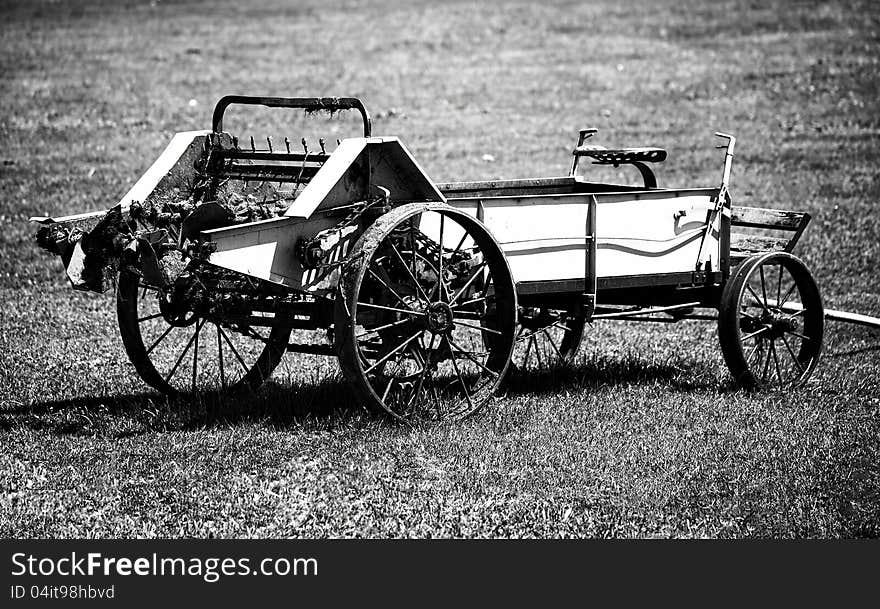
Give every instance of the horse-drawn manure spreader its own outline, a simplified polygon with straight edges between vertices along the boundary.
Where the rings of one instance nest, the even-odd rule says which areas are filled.
[[[747,387],[796,386],[808,380],[821,355],[824,322],[822,297],[809,270],[791,251],[811,218],[803,212],[732,206],[728,188],[735,139],[720,133],[726,151],[719,185],[676,189],[658,188],[652,167],[667,157],[659,148],[608,149],[587,144],[596,130],[581,130],[569,174],[562,177],[435,184],[396,137],[373,137],[366,107],[356,98],[287,98],[228,96],[217,102],[211,130],[179,133],[131,190],[111,210],[53,219],[36,217],[40,245],[61,257],[74,288],[101,292],[115,285],[119,330],[128,356],[145,383],[164,393],[254,390],[267,379],[287,351],[336,356],[360,404],[404,421],[456,418],[476,412],[498,388],[510,368],[555,365],[574,356],[587,322],[604,319],[675,321],[685,319],[716,319],[723,356],[736,382]],[[363,136],[343,139],[330,151],[322,138],[318,145],[245,141],[222,130],[227,107],[241,104],[319,112],[358,111],[363,121]],[[592,182],[578,174],[578,163],[587,159],[601,165],[633,165],[644,183],[636,186]]]

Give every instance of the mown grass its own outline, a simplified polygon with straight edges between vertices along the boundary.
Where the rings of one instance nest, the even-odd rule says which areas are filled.
[[[598,143],[664,146],[671,156],[658,173],[662,185],[715,185],[722,168],[710,134],[719,129],[739,136],[733,179],[734,202],[809,210],[815,218],[798,251],[813,269],[828,306],[880,316],[878,182],[880,11],[870,2],[409,3],[373,2],[262,2],[29,2],[0,8],[2,94],[0,190],[0,531],[4,537],[280,536],[627,537],[876,537],[880,526],[880,336],[865,330],[829,322],[824,361],[810,386],[797,392],[753,394],[731,388],[712,324],[595,324],[572,370],[518,379],[476,418],[453,425],[407,430],[354,409],[333,360],[289,355],[266,390],[247,400],[219,401],[201,395],[168,401],[140,383],[120,346],[111,297],[73,293],[59,264],[35,248],[27,215],[106,209],[153,160],[173,132],[207,127],[212,102],[226,93],[362,96],[376,117],[374,133],[399,135],[437,181],[563,174],[577,127],[598,126]]]

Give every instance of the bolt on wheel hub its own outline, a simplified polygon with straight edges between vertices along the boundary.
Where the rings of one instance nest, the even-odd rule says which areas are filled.
[[[445,303],[439,302],[430,304],[426,310],[427,316],[427,325],[429,330],[436,334],[449,332],[453,326],[453,315],[451,307]]]

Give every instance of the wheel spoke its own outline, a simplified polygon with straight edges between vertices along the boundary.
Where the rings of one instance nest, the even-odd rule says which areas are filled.
[[[483,326],[479,326],[456,320],[452,320],[455,325],[470,328],[475,330],[487,332],[501,336],[503,336],[502,332],[494,329]]]
[[[768,307],[766,285],[764,269],[764,265],[762,263],[759,267],[759,272],[761,283],[761,287],[763,298],[764,308],[767,309]]]
[[[459,304],[457,308],[452,308],[453,312],[466,312],[461,310],[467,306],[481,302],[485,302],[488,298],[486,296],[482,296]]]
[[[146,352],[146,355],[149,355],[168,334],[173,330],[175,326],[168,325],[168,327],[162,334],[150,347]]]
[[[443,284],[443,245],[444,235],[445,215],[440,212],[439,242],[438,240],[438,280],[441,286],[441,298],[444,285]]]
[[[392,385],[396,379],[394,375],[390,376],[388,384],[387,384],[382,396],[382,401],[385,402],[390,391]]]
[[[218,324],[218,329],[220,330],[221,334],[230,348],[246,374],[249,370],[248,367],[239,353],[227,335]]]
[[[804,308],[801,309],[789,315],[784,319],[788,320],[791,320],[806,313],[807,310]]]
[[[777,287],[777,295],[776,302],[778,308],[781,300],[781,293],[783,277],[783,266],[780,262],[779,269]]]
[[[421,391],[424,385],[424,382],[430,372],[431,368],[433,365],[433,352],[435,340],[437,335],[432,335],[427,352],[427,358],[414,393],[408,401],[407,407],[415,410],[421,402]],[[412,403],[415,398],[415,404]]]
[[[784,379],[783,381],[779,360],[778,355],[775,346],[775,339],[771,343],[771,353],[772,353],[775,365],[777,376],[780,382],[780,384],[784,384]]]
[[[755,354],[761,346],[763,342],[763,339],[759,339],[752,348],[749,354],[746,359],[747,366],[751,366],[751,361]],[[761,359],[759,356],[759,361]]]
[[[367,268],[368,272],[384,286],[401,304],[409,309],[412,309],[406,302],[389,284],[370,268]]]
[[[198,359],[199,337],[200,331],[205,322],[202,320],[197,320],[196,327],[193,353],[192,376],[192,393],[196,393],[196,386],[198,366]]]
[[[484,267],[488,266],[486,262],[481,262],[477,268],[467,281],[459,290],[451,300],[450,298],[449,305],[451,306],[455,304],[458,299],[467,289],[473,282],[483,271]]]
[[[457,350],[463,355],[476,365],[481,368],[495,377],[499,376],[499,373],[490,369],[473,357],[474,353],[466,351],[459,346],[451,337],[447,336],[447,341]]]
[[[574,330],[558,321],[556,321],[549,326],[551,327],[555,327],[560,329],[564,331],[565,332],[573,332]]]
[[[221,379],[221,386],[224,390],[226,387],[225,373],[224,364],[223,345],[222,341],[220,328],[219,324],[216,325],[217,331],[218,357]]]
[[[767,326],[762,328],[756,331],[743,336],[742,335],[741,341],[744,341],[743,342],[752,338],[760,335],[766,332],[768,330]]]
[[[544,365],[543,360],[541,354],[541,349],[537,338],[535,338],[535,351],[538,363],[539,370],[544,370]]]
[[[800,371],[802,373],[804,372],[804,368],[800,361],[794,352],[788,341],[784,335],[781,338],[787,350]]]
[[[160,311],[159,313],[157,313],[138,318],[138,323],[140,323],[160,317],[163,315]]]
[[[531,350],[535,342],[534,333],[530,333],[527,338],[527,343],[526,352],[524,356],[523,369],[527,368],[530,361],[531,354]]]
[[[423,298],[426,303],[430,302],[426,293],[405,261],[397,248],[392,241],[389,240],[388,243],[400,263],[406,271],[416,288]]]
[[[785,295],[780,299],[777,300],[777,308],[781,308],[788,300],[788,299],[792,294],[797,287],[797,283],[794,283],[787,291]]]
[[[415,278],[416,270],[417,255],[417,251],[416,240],[414,232],[414,222],[410,222],[409,227],[410,244],[412,249],[411,264],[411,277]]]
[[[754,290],[750,285],[746,284],[746,288],[751,294],[759,306],[769,313],[770,312],[765,302],[762,301],[760,297]]]
[[[762,376],[762,381],[767,382],[767,373],[768,373],[771,361],[771,357],[772,341],[767,351],[767,355],[765,364],[763,369]]]
[[[411,309],[406,310],[398,308],[381,305],[371,304],[373,303],[356,302],[356,306],[396,312],[412,316],[422,315],[422,313]]]
[[[791,334],[806,341],[809,341],[810,339],[809,337],[803,334],[796,331],[788,330],[786,330],[786,333]]]
[[[543,332],[552,347],[555,351],[559,359],[563,360],[564,358],[560,350],[557,346],[551,335],[545,327]]]
[[[411,342],[423,334],[421,329],[419,331],[401,343],[396,347],[385,355],[364,371],[364,375],[368,374],[377,367],[404,348]]]
[[[457,364],[456,358],[451,345],[447,337],[444,336],[443,340],[445,340],[447,348],[449,352],[454,370],[464,393],[470,409],[473,409],[473,403],[465,382],[461,374]]]
[[[370,334],[374,333],[378,333],[383,330],[398,326],[403,324],[412,323],[412,319],[407,318],[407,319],[398,320],[378,327],[367,330],[361,333],[355,335],[355,338],[361,338]]]
[[[450,256],[450,257],[454,257],[457,254],[464,243],[468,235],[467,231],[464,231],[462,237],[457,245],[452,252]]]
[[[196,330],[190,338],[171,370],[164,379],[167,384],[175,373],[186,354],[193,343],[198,333],[198,326]]]

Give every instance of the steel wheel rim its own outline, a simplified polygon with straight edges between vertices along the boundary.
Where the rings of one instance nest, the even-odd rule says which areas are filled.
[[[124,345],[129,358],[145,382],[162,393],[169,395],[205,393],[234,393],[243,390],[254,390],[268,378],[285,353],[290,328],[278,327],[256,332],[266,339],[265,343],[245,336],[225,324],[194,315],[181,325],[170,324],[163,315],[159,303],[159,290],[153,286],[144,285],[135,273],[120,273],[118,289],[118,316]]]
[[[748,383],[757,387],[794,387],[802,384],[810,377],[818,362],[821,351],[824,315],[820,296],[813,280],[805,266],[791,255],[770,254],[757,260],[746,270],[737,294],[737,316],[736,329],[738,355],[744,364]]]
[[[420,205],[412,209],[397,208],[382,225],[382,219],[372,228],[382,235],[363,251],[348,304],[353,346],[354,381],[368,401],[396,419],[409,422],[458,419],[476,412],[497,388],[505,372],[513,346],[515,302],[498,304],[499,294],[507,294],[515,301],[515,293],[506,260],[489,232],[469,216],[442,205]],[[491,348],[484,347],[482,337],[485,332],[498,337]],[[434,221],[435,236],[429,239],[425,230]]]
[[[565,312],[554,312],[542,309],[538,316],[547,316],[546,322],[538,321],[532,328],[521,324],[517,329],[516,342],[512,362],[520,372],[532,371],[549,372],[571,364],[578,350],[584,328],[584,322]]]

